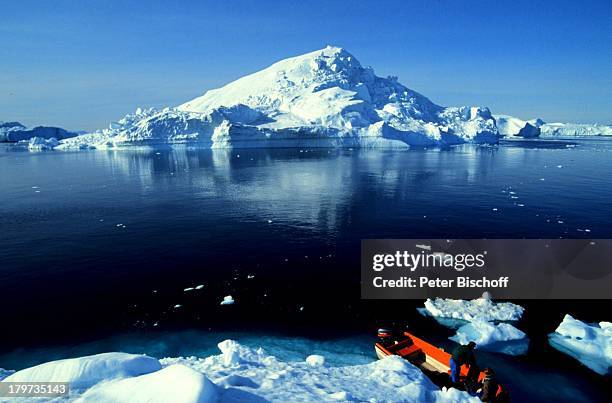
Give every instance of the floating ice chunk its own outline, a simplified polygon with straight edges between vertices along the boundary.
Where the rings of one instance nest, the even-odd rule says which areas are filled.
[[[325,357],[324,357],[320,355],[310,355],[306,358],[305,362],[312,366],[323,366],[325,363]]]
[[[28,149],[31,151],[38,151],[51,150],[58,146],[60,142],[56,138],[52,138],[48,139],[40,137],[32,137],[28,142]]]
[[[436,298],[425,300],[425,307],[428,313],[435,317],[459,319],[467,321],[481,320],[488,321],[515,321],[520,319],[524,311],[524,307],[508,302],[496,302],[486,299],[481,298],[472,300],[461,300]]]
[[[218,398],[217,387],[203,374],[186,366],[175,364],[155,372],[141,376],[102,383],[83,394],[77,402],[107,402],[162,403],[168,402],[179,403],[200,403],[217,402]]]
[[[571,315],[567,314],[554,333],[549,334],[549,342],[551,346],[560,351],[573,357],[592,370],[602,375],[611,374],[612,362],[612,323],[608,322],[601,322],[598,324],[588,324],[578,320],[574,319]]]
[[[226,295],[220,303],[220,305],[230,305],[235,303],[235,301],[231,295],[228,295],[227,297]]]
[[[330,399],[340,401],[347,402],[355,400],[353,398],[348,392],[344,391],[338,391],[340,392],[336,392],[329,395]]]
[[[494,324],[490,322],[476,320],[460,327],[454,336],[450,337],[451,340],[461,344],[467,344],[472,341],[477,344],[477,348],[490,351],[500,352],[512,355],[521,355],[527,352],[529,342],[525,333],[509,324],[505,323]]]
[[[48,362],[21,370],[7,377],[4,381],[9,382],[69,382],[71,389],[77,390],[87,388],[103,380],[136,376],[159,370],[161,366],[158,360],[144,355],[139,355],[116,352]]]

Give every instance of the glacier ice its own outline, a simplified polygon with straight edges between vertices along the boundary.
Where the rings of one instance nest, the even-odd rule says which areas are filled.
[[[612,322],[601,322],[598,324],[588,324],[574,318],[567,313],[561,323],[554,332],[549,335],[549,342],[551,346],[560,351],[573,357],[592,370],[602,375],[612,374]]]
[[[45,363],[45,373],[25,369],[12,375],[20,374],[19,381],[35,381],[44,376],[56,376],[45,380],[69,379],[55,374],[80,374],[88,371],[86,387],[71,391],[70,398],[81,402],[111,401],[116,402],[177,402],[298,401],[375,401],[428,402],[478,402],[476,398],[456,389],[438,388],[419,369],[400,357],[393,356],[366,364],[342,366],[312,365],[305,361],[288,362],[280,360],[262,349],[246,347],[233,340],[226,340],[218,344],[221,354],[203,358],[193,357],[164,358],[158,361],[149,357],[151,365],[135,365],[130,372],[115,362],[125,353],[109,353],[95,356],[93,372],[83,365],[92,357],[85,357]],[[316,362],[324,361],[324,357],[317,357]]]
[[[460,144],[466,142],[483,143],[498,143],[498,132],[493,117],[487,107],[440,107],[422,95],[405,87],[393,77],[384,78],[376,76],[371,68],[363,67],[353,55],[341,48],[328,46],[324,49],[280,61],[265,69],[237,80],[176,107],[160,110],[140,109],[111,124],[106,129],[62,141],[58,149],[113,148],[129,145],[184,144],[215,148],[278,147],[396,147]]]

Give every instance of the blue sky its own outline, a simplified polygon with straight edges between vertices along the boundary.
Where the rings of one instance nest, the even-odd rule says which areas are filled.
[[[0,11],[0,120],[19,120],[29,125],[48,124],[75,129],[98,129],[140,106],[176,105],[283,58],[315,50],[330,44],[344,47],[380,75],[397,75],[402,83],[442,105],[488,105],[494,113],[503,113],[525,118],[538,117],[551,121],[612,123],[612,1],[453,1],[449,0],[351,1],[109,1],[30,1],[1,2]]]

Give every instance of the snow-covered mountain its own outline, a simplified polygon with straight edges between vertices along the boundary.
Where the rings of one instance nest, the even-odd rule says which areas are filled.
[[[104,130],[63,141],[59,148],[103,148],[139,144],[172,143],[187,143],[216,148],[235,147],[290,147],[313,146],[362,147],[404,147],[411,145],[457,144],[466,142],[485,143],[496,143],[499,137],[495,122],[488,108],[472,107],[440,107],[422,95],[405,87],[393,77],[383,78],[376,76],[371,68],[362,66],[356,58],[344,49],[336,47],[327,48],[280,61],[265,69],[237,80],[174,108],[167,108],[161,111],[140,109]]]
[[[557,123],[547,123],[540,119],[523,120],[509,115],[494,115],[497,127],[500,135],[508,137],[516,136],[523,137],[554,136],[566,137],[577,136],[612,136],[612,126],[607,125],[593,124]]]

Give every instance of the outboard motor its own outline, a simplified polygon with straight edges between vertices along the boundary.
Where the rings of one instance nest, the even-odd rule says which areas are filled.
[[[392,330],[387,328],[379,328],[377,333],[378,341],[383,347],[386,347],[391,345],[394,344],[394,335]]]

